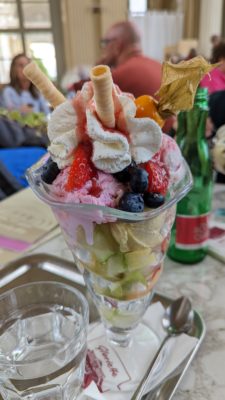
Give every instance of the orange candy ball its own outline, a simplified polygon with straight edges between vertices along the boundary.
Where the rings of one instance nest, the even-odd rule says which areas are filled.
[[[154,98],[148,95],[143,95],[134,100],[137,108],[136,111],[136,117],[139,118],[148,117],[156,121],[161,128],[163,126],[165,121],[162,119],[157,110],[157,101],[153,99]]]

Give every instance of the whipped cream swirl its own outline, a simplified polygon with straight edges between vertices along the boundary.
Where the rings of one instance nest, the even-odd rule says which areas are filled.
[[[67,101],[58,106],[52,114],[48,127],[48,135],[51,143],[48,149],[51,156],[60,169],[71,164],[73,159],[73,154],[78,144],[82,139],[81,129],[84,131],[83,134],[92,141],[93,147],[92,162],[98,169],[108,173],[115,173],[120,171],[130,164],[132,158],[137,164],[149,161],[160,148],[162,140],[162,131],[158,124],[153,120],[149,118],[135,118],[136,110],[136,106],[132,97],[130,94],[123,93],[114,85],[113,97],[114,101],[116,125],[114,129],[105,128],[97,117],[93,95],[92,82],[86,82],[82,89],[72,101]]]

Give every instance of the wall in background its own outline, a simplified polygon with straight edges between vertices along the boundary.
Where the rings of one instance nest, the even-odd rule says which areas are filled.
[[[123,20],[127,18],[127,0],[75,0],[62,0],[62,18],[64,37],[64,49],[67,68],[71,69],[81,64],[86,65],[92,65],[100,55],[100,39],[111,24],[119,20]]]
[[[220,35],[222,34],[222,25],[225,18],[223,12],[224,0],[201,0],[200,12],[199,31],[199,51],[206,57],[210,57],[211,48],[210,37],[215,34]]]

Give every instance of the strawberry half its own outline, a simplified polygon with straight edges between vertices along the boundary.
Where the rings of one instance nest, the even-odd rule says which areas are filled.
[[[69,192],[75,189],[81,189],[87,181],[91,179],[96,176],[97,172],[91,160],[92,149],[90,144],[84,143],[86,144],[80,143],[77,147],[74,153],[74,159],[72,164],[70,168],[69,175],[67,181],[65,185],[65,190]]]
[[[148,185],[147,192],[155,193],[159,193],[165,196],[166,194],[169,182],[169,177],[166,169],[164,164],[163,163],[158,161],[159,162],[153,161],[151,160],[144,164],[143,163],[143,168],[147,171],[149,175],[148,180]]]

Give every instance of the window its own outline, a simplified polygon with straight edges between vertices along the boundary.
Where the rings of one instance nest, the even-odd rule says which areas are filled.
[[[53,28],[54,22],[53,18],[56,16],[55,7],[59,5],[59,1],[55,0],[0,0],[0,83],[6,83],[9,79],[9,70],[12,58],[17,54],[23,52],[29,56],[38,59],[39,63],[42,63],[47,71],[49,76],[53,80],[57,80],[57,72],[61,66],[57,65],[56,49],[54,43],[54,32]],[[51,11],[53,6],[52,1],[54,4],[54,14],[52,19]],[[56,13],[59,17],[60,12]],[[54,25],[58,26],[58,22]]]
[[[129,10],[130,14],[142,14],[146,13],[147,9],[147,0],[129,0]]]

